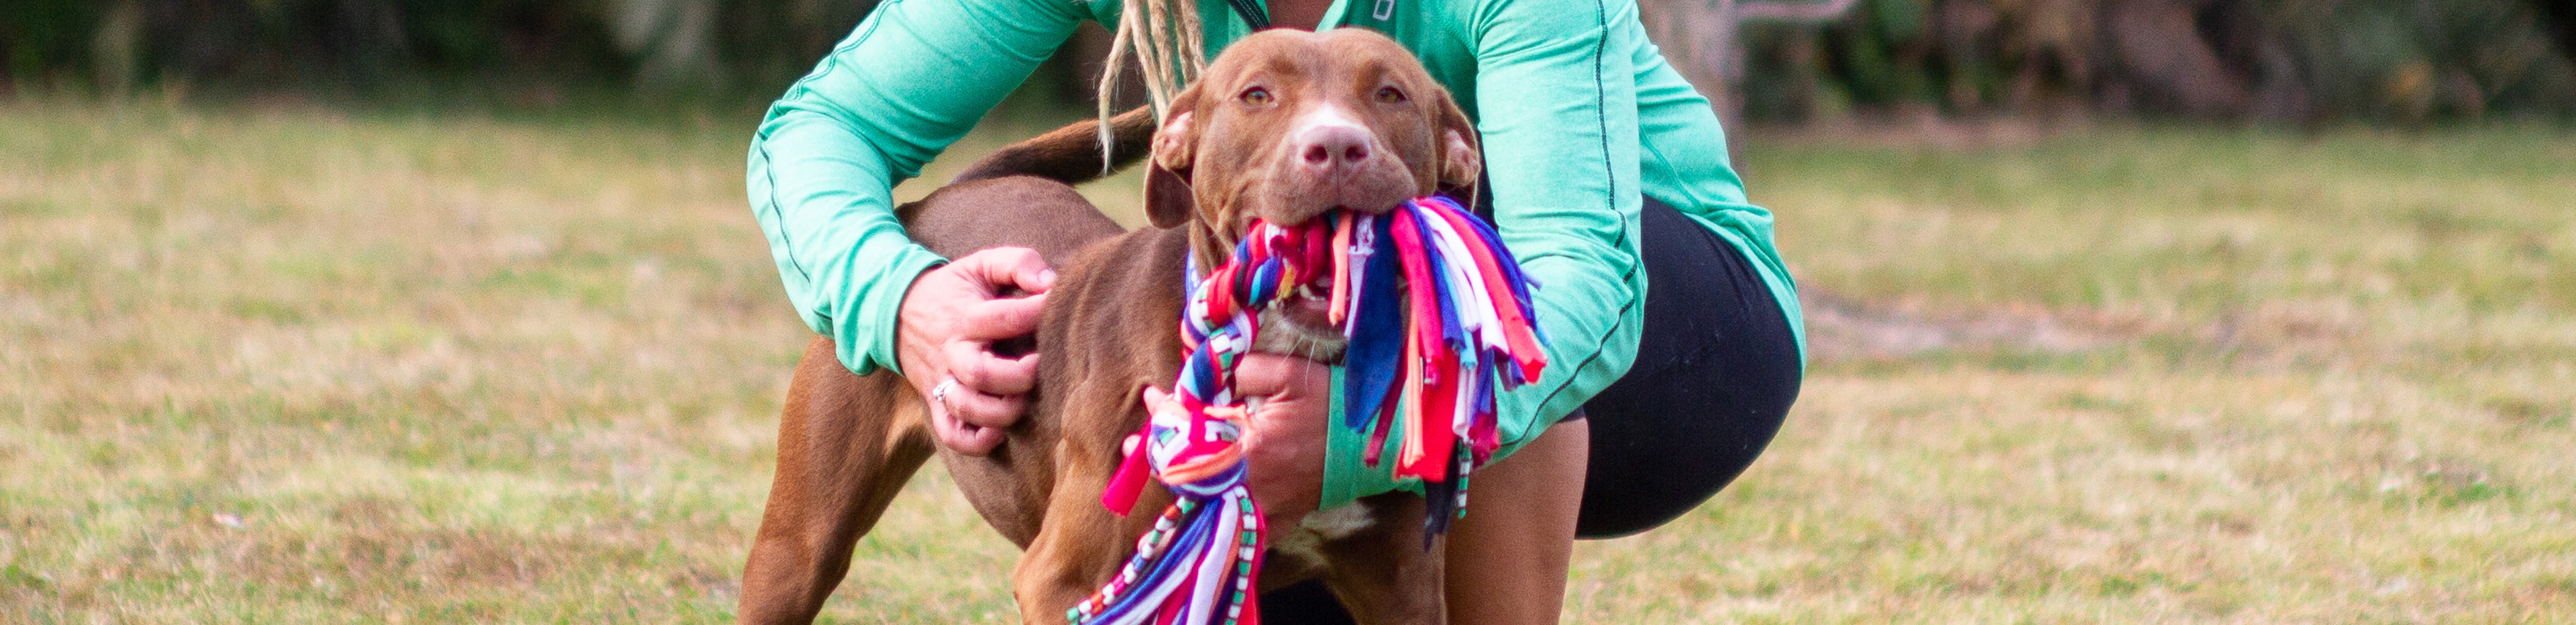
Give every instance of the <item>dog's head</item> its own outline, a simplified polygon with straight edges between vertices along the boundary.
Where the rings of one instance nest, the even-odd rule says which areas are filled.
[[[1154,141],[1145,208],[1155,226],[1169,228],[1195,222],[1202,254],[1229,249],[1254,217],[1282,225],[1297,225],[1335,208],[1382,214],[1411,197],[1473,185],[1482,165],[1473,126],[1445,89],[1433,79],[1411,53],[1381,33],[1345,27],[1318,33],[1283,29],[1259,32],[1234,43],[1212,63],[1197,82],[1178,95]]]

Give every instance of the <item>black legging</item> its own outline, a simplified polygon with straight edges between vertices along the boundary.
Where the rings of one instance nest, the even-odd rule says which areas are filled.
[[[1647,197],[1642,214],[1641,252],[1649,281],[1636,360],[1624,376],[1583,405],[1592,430],[1588,471],[1577,534],[1588,539],[1621,536],[1652,529],[1696,507],[1740,474],[1771,441],[1801,387],[1802,365],[1796,342],[1778,301],[1745,256],[1711,231],[1660,201]]]
[[[1781,306],[1746,257],[1711,231],[1662,202],[1647,197],[1642,214],[1641,253],[1649,281],[1636,360],[1622,378],[1587,402],[1577,417],[1590,420],[1591,436],[1587,477],[1577,530],[1581,538],[1603,538],[1633,534],[1659,526],[1698,506],[1741,473],[1770,442],[1799,391],[1802,378],[1801,359]],[[1319,582],[1308,582],[1263,595],[1261,606],[1265,623],[1352,623]]]

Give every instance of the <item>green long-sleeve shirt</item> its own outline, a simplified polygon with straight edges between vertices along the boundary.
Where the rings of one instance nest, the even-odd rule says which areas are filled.
[[[1326,27],[1359,26],[1384,32],[1418,55],[1434,77],[1450,89],[1481,132],[1499,232],[1539,287],[1533,295],[1551,363],[1542,379],[1499,397],[1499,429],[1508,453],[1623,375],[1635,357],[1646,280],[1637,249],[1641,196],[1652,196],[1692,216],[1753,260],[1804,345],[1793,285],[1773,245],[1770,212],[1750,204],[1726,154],[1722,129],[1707,102],[1666,63],[1637,20],[1634,0],[1336,0],[1321,21]],[[1116,24],[1118,0],[886,0],[846,39],[772,106],[751,147],[747,191],[792,301],[809,327],[836,340],[841,361],[855,372],[895,367],[897,309],[913,277],[943,260],[907,238],[892,211],[891,187],[918,171],[1016,87],[1086,19]],[[1250,31],[1223,0],[1199,0],[1209,57]],[[1328,504],[1387,486],[1336,478],[1324,497]],[[1327,474],[1346,475],[1357,459],[1337,452]]]

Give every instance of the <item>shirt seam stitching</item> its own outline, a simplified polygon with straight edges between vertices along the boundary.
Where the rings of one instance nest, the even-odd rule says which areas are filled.
[[[1600,142],[1608,188],[1605,198],[1611,211],[1619,219],[1619,234],[1614,243],[1614,249],[1625,249],[1628,242],[1627,219],[1617,208],[1619,195],[1608,130],[1606,91],[1606,59],[1604,55],[1609,37],[1606,1],[1596,0],[1597,34],[1595,49],[1596,116],[1601,137]],[[1570,372],[1565,382],[1559,385],[1540,401],[1538,407],[1542,411],[1559,396],[1572,387],[1583,371],[1600,359],[1606,349],[1596,348]],[[1634,308],[1638,298],[1632,293],[1597,343],[1606,344],[1622,327],[1628,312]],[[1633,262],[1621,276],[1621,284],[1632,286],[1640,262]]]
[[[762,158],[764,175],[767,179],[768,208],[778,223],[778,234],[781,246],[786,250],[786,257],[790,267],[798,272],[800,280],[810,285],[812,278],[811,272],[802,266],[791,237],[786,217],[777,191],[778,187],[775,174],[777,164],[766,146],[767,136],[762,136],[755,146]],[[828,322],[829,315],[818,315]]]

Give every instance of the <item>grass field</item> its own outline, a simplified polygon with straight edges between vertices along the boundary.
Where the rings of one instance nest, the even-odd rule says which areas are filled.
[[[1705,507],[1650,535],[1579,546],[1565,616],[1580,623],[2576,622],[2576,131],[2527,124],[2409,133],[2332,129],[2321,134],[2115,126],[1988,144],[1753,136],[1742,157],[1756,200],[1779,211],[1782,246],[1809,292],[1817,355],[1799,407],[1763,461]],[[27,100],[0,103],[0,622],[724,621],[768,484],[778,401],[803,339],[740,192],[748,118],[356,113],[300,105],[214,107]],[[1015,558],[931,469],[859,548],[858,565],[827,613],[842,622],[950,623],[1011,620],[1005,573]],[[1033,125],[1006,123],[961,145],[982,150]],[[1130,195],[1106,186],[1096,198],[1123,210]]]

